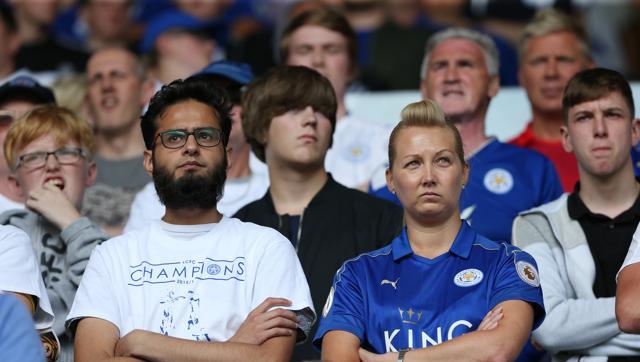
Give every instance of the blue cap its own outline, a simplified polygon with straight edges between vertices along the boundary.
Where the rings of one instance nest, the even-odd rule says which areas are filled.
[[[200,71],[194,74],[193,76],[206,75],[204,74],[219,75],[228,78],[242,85],[246,85],[252,81],[254,77],[251,66],[245,63],[241,63],[232,61],[223,60],[212,62]]]
[[[196,18],[181,11],[175,10],[169,10],[153,18],[147,23],[140,47],[143,53],[147,53],[152,50],[157,39],[161,34],[171,29],[179,29],[196,31],[199,30],[205,30],[213,27],[212,23],[199,20]]]
[[[35,79],[26,75],[21,75],[11,79],[0,86],[0,103],[4,103],[13,100],[28,100],[38,104],[43,104],[56,103],[55,97],[51,89],[43,86]]]

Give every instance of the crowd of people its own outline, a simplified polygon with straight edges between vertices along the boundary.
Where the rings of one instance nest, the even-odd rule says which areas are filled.
[[[24,0],[0,5],[0,142],[0,361],[234,361],[238,360],[421,361],[430,360],[527,361],[640,361],[640,169],[638,150],[640,128],[628,79],[618,71],[599,66],[591,52],[585,31],[575,18],[555,9],[541,9],[524,25],[517,41],[517,78],[529,100],[532,117],[523,133],[504,143],[484,131],[487,111],[501,87],[503,49],[492,34],[460,26],[448,26],[411,39],[423,42],[414,77],[422,99],[407,105],[389,128],[352,116],[345,101],[349,89],[361,78],[361,34],[346,9],[310,0],[294,5],[275,34],[246,19],[245,2],[161,1],[155,10],[138,11],[146,2],[85,0],[65,17],[55,16],[57,7]],[[265,37],[276,37],[278,65],[236,55],[265,48]],[[85,31],[68,25],[80,21]]]

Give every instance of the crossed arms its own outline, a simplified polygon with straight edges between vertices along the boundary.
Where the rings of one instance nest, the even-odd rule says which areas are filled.
[[[476,331],[468,333],[454,339],[432,347],[412,350],[405,355],[406,362],[423,360],[434,361],[448,360],[465,361],[510,361],[515,360],[526,341],[532,328],[534,315],[533,309],[529,303],[518,300],[509,300],[498,304],[494,310],[488,313]],[[322,359],[328,361],[384,361],[395,362],[398,358],[398,352],[391,352],[379,355],[370,352],[360,348],[361,341],[354,335],[346,331],[332,330],[324,336],[322,344]]]
[[[288,300],[279,298],[268,298],[250,313],[232,338],[225,342],[200,342],[182,339],[142,330],[135,330],[120,338],[119,330],[113,323],[97,318],[84,318],[78,323],[75,341],[75,360],[79,362],[90,361],[242,361],[252,360],[289,361],[296,338],[297,320],[295,312],[283,309],[270,309],[274,307],[291,305]]]

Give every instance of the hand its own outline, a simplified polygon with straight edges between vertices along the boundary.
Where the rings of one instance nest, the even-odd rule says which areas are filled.
[[[362,348],[358,351],[361,362],[396,362],[398,358],[398,352],[390,352],[383,354],[376,354],[368,351]]]
[[[30,209],[38,213],[53,224],[57,226],[60,230],[63,230],[81,217],[78,211],[61,189],[52,183],[47,183],[42,186],[32,190],[29,194],[25,204]]]
[[[142,347],[143,343],[153,332],[142,330],[137,329],[130,332],[126,335],[118,340],[115,350],[115,357],[133,357],[137,355]]]
[[[503,318],[503,312],[502,307],[498,307],[491,310],[487,314],[483,319],[478,327],[477,331],[486,331],[494,329],[498,326],[498,322]]]
[[[259,345],[271,338],[281,336],[289,336],[297,332],[297,318],[295,312],[280,308],[269,310],[275,307],[284,307],[292,305],[289,300],[282,298],[267,298],[261,304],[251,311],[243,323],[228,342],[248,343],[247,344]]]

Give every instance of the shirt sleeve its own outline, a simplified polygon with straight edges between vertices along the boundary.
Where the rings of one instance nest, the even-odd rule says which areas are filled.
[[[357,279],[358,274],[354,272],[353,267],[348,261],[338,271],[334,277],[334,281],[323,309],[319,326],[313,341],[314,346],[320,350],[322,344],[322,340],[325,334],[333,330],[340,330],[348,332],[359,338],[361,342],[365,340],[366,336],[366,316],[363,314],[366,309],[364,297],[365,292]]]
[[[53,325],[54,315],[47,294],[33,247],[28,235],[24,231],[12,226],[0,226],[2,231],[0,234],[0,291],[5,291],[30,295],[38,298],[38,304],[33,318],[37,329],[44,329],[49,328]]]
[[[43,346],[36,332],[26,309],[20,302],[11,296],[0,294],[0,360],[5,361],[45,361]]]
[[[252,308],[256,307],[269,297],[285,298],[291,301],[292,305],[286,308],[297,312],[299,322],[297,342],[302,342],[308,338],[316,317],[307,281],[299,260],[290,242],[277,232],[270,230],[267,237],[272,239],[267,246],[261,258],[256,271],[256,278],[252,300]]]
[[[108,265],[103,246],[99,245],[93,251],[84,273],[82,280],[78,289],[72,306],[66,320],[66,329],[73,337],[78,321],[86,317],[91,317],[103,319],[112,323],[121,329],[122,324],[120,319],[119,306],[118,302],[112,288],[115,283],[110,276]]]
[[[534,310],[534,320],[533,329],[535,329],[544,321],[545,311],[540,284],[540,278],[538,272],[536,263],[532,256],[518,248],[510,245],[502,244],[504,249],[505,254],[500,262],[494,284],[494,288],[490,300],[489,308],[493,308],[501,302],[509,300],[521,300],[530,303]]]

